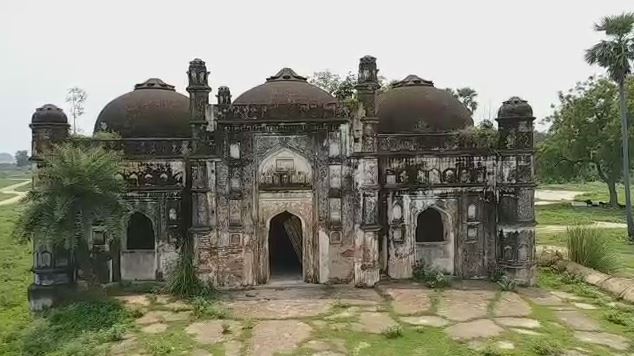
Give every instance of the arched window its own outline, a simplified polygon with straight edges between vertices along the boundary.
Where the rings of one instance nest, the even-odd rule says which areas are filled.
[[[127,230],[127,242],[126,246],[128,250],[154,250],[155,246],[155,239],[154,232],[151,220],[143,214],[136,212],[129,219]]]
[[[416,233],[416,242],[440,242],[444,241],[444,228],[441,214],[437,209],[429,208],[419,214],[417,218]]]

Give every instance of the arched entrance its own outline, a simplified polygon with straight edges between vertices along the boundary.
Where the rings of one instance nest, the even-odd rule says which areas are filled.
[[[155,230],[152,221],[145,215],[136,211],[129,218],[127,227],[125,243],[121,252],[121,256],[120,271],[122,280],[152,280],[156,279],[156,243]]]
[[[419,214],[417,218],[416,233],[416,243],[436,242],[440,242],[444,241],[444,228],[441,214],[437,209],[429,208]]]
[[[301,280],[303,273],[302,263],[303,247],[303,237],[301,220],[297,216],[285,211],[271,218],[269,226],[268,243],[269,258],[270,280],[285,279],[289,280],[294,279]]]

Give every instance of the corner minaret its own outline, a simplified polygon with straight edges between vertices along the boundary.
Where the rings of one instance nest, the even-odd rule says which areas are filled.
[[[354,277],[355,285],[363,287],[372,286],[379,281],[379,247],[378,243],[381,227],[379,223],[379,186],[377,148],[377,129],[378,119],[376,115],[376,92],[380,86],[378,82],[376,58],[369,56],[365,56],[360,59],[359,66],[358,80],[356,87],[359,103],[359,109],[354,117],[353,126],[354,144],[353,148],[356,159],[353,176],[355,180],[354,185],[360,188],[354,193],[358,195],[354,200]]]
[[[531,285],[535,283],[536,271],[534,194],[535,187],[534,172],[533,125],[534,118],[532,108],[527,102],[518,97],[513,97],[503,103],[499,110],[497,119],[499,139],[498,146],[499,156],[497,182],[499,188],[497,220],[497,264],[504,272],[520,284]]]
[[[205,62],[198,58],[196,58],[189,63],[188,78],[188,85],[187,90],[190,95],[190,112],[191,114],[190,123],[192,130],[192,135],[194,148],[194,152],[198,152],[200,142],[206,138],[205,132],[209,123],[208,123],[206,114],[209,106],[209,96],[211,89],[208,83],[208,73]]]

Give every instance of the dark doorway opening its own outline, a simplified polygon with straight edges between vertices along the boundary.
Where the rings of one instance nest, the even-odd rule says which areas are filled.
[[[302,244],[303,244],[301,220],[296,216],[287,212],[282,212],[271,219],[270,224],[268,241],[269,243],[269,253],[270,275],[271,279],[302,279]]]
[[[440,212],[433,208],[429,208],[419,214],[417,218],[416,235],[416,242],[440,242],[444,241],[444,228]]]
[[[154,250],[155,246],[155,238],[151,220],[141,213],[135,212],[130,218],[128,222],[126,248],[129,250]]]

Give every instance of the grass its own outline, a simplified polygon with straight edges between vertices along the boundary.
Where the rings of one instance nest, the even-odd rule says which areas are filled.
[[[536,219],[539,225],[578,225],[591,224],[596,221],[619,223],[626,223],[626,217],[624,209],[616,209],[596,207],[574,206],[562,203],[563,204],[553,204],[536,206]]]
[[[32,280],[30,269],[32,265],[30,246],[18,244],[11,237],[13,222],[18,218],[19,210],[13,205],[0,206],[0,334],[0,355],[14,355],[21,354],[20,348],[16,345],[20,339],[22,330],[28,326],[32,321],[26,296],[28,286]]]
[[[567,229],[566,235],[568,254],[568,258],[572,261],[605,273],[613,273],[620,269],[621,265],[620,261],[616,254],[616,247],[605,238],[604,230],[593,228],[580,227],[572,227]]]

